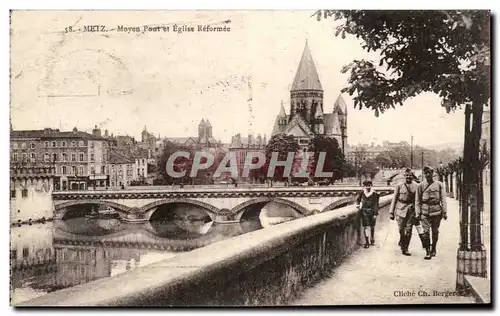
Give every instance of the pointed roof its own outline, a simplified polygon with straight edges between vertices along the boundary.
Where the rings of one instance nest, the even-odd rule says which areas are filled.
[[[307,41],[306,42],[302,56],[292,85],[291,91],[304,90],[316,90],[323,91],[319,78]]]
[[[206,124],[203,118],[202,119],[199,124],[199,126],[206,126]]]
[[[211,126],[211,124],[207,118],[206,122],[206,126]]]
[[[278,115],[279,118],[286,118],[285,107],[284,109],[283,103],[282,101],[280,111]]]
[[[292,130],[293,130],[295,126],[297,126],[303,131],[305,135],[310,135],[314,133],[311,130],[308,125],[300,115],[295,115],[289,123],[286,128],[284,132],[289,135]],[[295,135],[293,136],[297,136],[299,135]]]
[[[341,114],[347,114],[347,106],[344,100],[340,94],[334,104],[334,108],[333,111],[336,112],[339,110],[343,113]]]

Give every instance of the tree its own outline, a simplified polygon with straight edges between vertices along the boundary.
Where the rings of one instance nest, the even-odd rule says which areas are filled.
[[[389,168],[393,167],[393,163],[391,158],[388,152],[382,152],[375,157],[375,162],[381,167],[385,168]]]
[[[193,155],[191,148],[186,147],[173,143],[169,141],[165,141],[163,151],[160,156],[157,163],[157,172],[158,178],[156,184],[160,184],[191,183],[191,180],[189,176],[190,171],[191,171]],[[173,168],[174,172],[179,172],[186,171],[185,175],[180,178],[175,178],[170,176],[166,170],[166,165],[169,158],[174,152],[184,151],[190,153],[189,158],[179,157],[174,161]]]
[[[392,162],[392,167],[395,168],[399,168],[410,167],[411,163],[411,151],[409,147],[401,146],[391,148],[388,152],[388,154]]]
[[[355,107],[372,109],[376,116],[423,92],[433,92],[441,97],[443,106],[449,112],[464,107],[465,119],[463,166],[464,164],[461,201],[461,237],[458,255],[465,257],[465,252],[473,252],[486,261],[481,237],[480,214],[478,204],[483,199],[480,178],[480,145],[483,108],[490,103],[490,11],[479,11],[320,11],[316,13],[317,18],[333,16],[335,20],[342,20],[335,33],[345,38],[347,33],[361,40],[363,50],[380,52],[380,61],[355,60],[341,70],[345,73],[350,72],[347,86],[342,91],[354,96]],[[457,282],[457,290],[461,291],[465,289],[463,277],[459,275]],[[479,275],[486,276],[485,268]]]
[[[377,164],[374,160],[366,160],[361,166],[360,170],[360,174],[371,179],[373,179],[378,172],[379,170],[379,168]]]
[[[297,153],[299,150],[299,146],[293,135],[289,135],[282,133],[273,135],[266,146],[266,159],[265,170],[267,171],[271,157],[273,152],[278,152],[278,161],[285,161],[289,152]],[[275,180],[282,180],[283,178],[284,167],[278,166],[275,170],[274,174],[271,178]]]
[[[342,175],[345,161],[344,156],[339,146],[337,139],[323,136],[325,135],[315,135],[311,142],[309,146],[309,151],[314,153],[314,162],[312,168],[311,173],[315,174],[318,166],[317,163],[319,158],[319,154],[322,152],[326,153],[324,165],[321,171],[326,172],[333,172],[333,176],[330,180],[334,181],[342,178]]]

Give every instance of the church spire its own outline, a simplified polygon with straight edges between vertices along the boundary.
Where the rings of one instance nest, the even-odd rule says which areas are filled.
[[[333,111],[338,113],[338,111],[342,112],[340,113],[346,115],[347,113],[347,106],[341,94],[340,93],[337,99],[334,104],[334,108]]]
[[[319,78],[308,44],[307,39],[300,62],[292,85],[291,91],[310,90],[314,90],[323,91]]]
[[[279,118],[286,118],[285,107],[284,109],[283,101],[281,101],[281,106],[280,111],[278,115]]]

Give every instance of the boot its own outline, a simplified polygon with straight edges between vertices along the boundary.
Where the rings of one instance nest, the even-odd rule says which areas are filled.
[[[400,238],[398,244],[398,246],[402,247],[403,243],[403,240],[404,236],[402,232],[400,230],[399,235],[400,233]]]
[[[425,236],[425,242],[426,256],[423,258],[426,260],[430,260],[432,258],[430,248],[430,238],[427,236]]]
[[[422,246],[423,249],[427,248],[425,246],[425,236],[423,234],[419,234],[419,238],[421,242]]]
[[[371,228],[371,244],[372,246],[375,245],[375,241],[374,234],[375,230],[373,226]]]
[[[364,248],[369,248],[370,244],[369,241],[369,237],[365,237],[366,242]]]
[[[436,256],[436,248],[438,237],[438,236],[436,233],[434,236],[433,234],[431,249],[431,256],[434,257]]]
[[[411,256],[411,253],[408,252],[409,239],[407,235],[403,237],[402,250],[402,254],[406,256]]]
[[[426,250],[426,256],[423,258],[426,260],[430,260],[432,258],[430,250],[430,247],[427,247]]]

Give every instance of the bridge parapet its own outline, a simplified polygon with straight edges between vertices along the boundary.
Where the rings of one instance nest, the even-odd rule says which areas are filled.
[[[151,264],[122,274],[115,277],[98,280],[80,286],[59,291],[22,303],[21,306],[214,306],[283,305],[298,295],[302,290],[315,282],[352,252],[359,247],[360,229],[360,222],[357,209],[352,205],[330,212],[326,212],[277,225],[269,229],[260,230],[212,244],[203,248],[180,254],[173,258]],[[380,199],[380,221],[388,222],[388,207],[392,196],[385,196]]]
[[[212,188],[214,189],[207,188],[201,189],[193,188],[171,189],[129,190],[88,191],[55,191],[51,194],[54,200],[96,199],[149,199],[172,198],[212,198],[257,197],[343,197],[355,195],[360,191],[360,187],[345,186],[347,187],[292,187],[270,188]],[[393,187],[377,187],[376,189],[382,196],[393,192]]]

